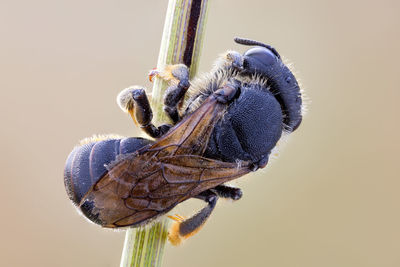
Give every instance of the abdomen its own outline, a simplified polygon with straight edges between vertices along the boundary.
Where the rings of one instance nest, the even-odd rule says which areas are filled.
[[[132,153],[146,145],[152,143],[152,141],[141,138],[124,138],[122,139],[109,139],[91,142],[75,147],[68,157],[66,163],[64,171],[64,183],[69,197],[77,207],[79,205],[82,199],[94,183],[95,184],[107,171],[106,166],[116,159],[118,155]],[[85,207],[80,207],[81,211],[90,219],[89,210],[86,210]]]

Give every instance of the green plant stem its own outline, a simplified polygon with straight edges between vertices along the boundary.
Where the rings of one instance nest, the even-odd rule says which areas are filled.
[[[183,63],[190,68],[190,78],[194,76],[197,70],[202,42],[204,35],[204,28],[206,19],[208,0],[169,0],[157,66],[158,69],[162,69],[165,65]],[[169,223],[168,219],[164,218],[150,226],[143,226],[136,229],[127,229],[121,261],[120,267],[160,267],[162,262],[162,258],[168,234],[168,227]],[[153,121],[156,125],[168,120],[163,110],[163,96],[168,84],[160,79],[156,78],[154,84],[151,102],[154,116]]]

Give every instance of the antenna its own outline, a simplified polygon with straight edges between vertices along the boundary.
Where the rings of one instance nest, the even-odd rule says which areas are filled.
[[[281,58],[279,54],[275,48],[269,45],[253,40],[244,38],[236,37],[235,36],[234,41],[237,43],[242,45],[251,46],[259,46],[264,47],[270,50],[280,59]]]

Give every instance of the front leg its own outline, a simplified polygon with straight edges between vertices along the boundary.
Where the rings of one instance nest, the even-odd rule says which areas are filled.
[[[120,92],[117,98],[117,101],[121,109],[129,113],[136,125],[137,125],[149,135],[154,138],[158,138],[167,132],[172,126],[167,124],[164,124],[159,127],[154,126],[152,122],[153,115],[151,107],[146,94],[145,89],[137,86],[134,86],[123,90]]]
[[[219,70],[230,71],[242,71],[244,67],[243,64],[244,60],[242,55],[238,52],[234,51],[227,51],[221,55],[220,56],[216,61],[214,65],[215,65],[212,71],[213,72],[218,72]]]
[[[181,117],[178,111],[178,107],[181,102],[184,98],[186,92],[190,85],[189,80],[189,69],[183,64],[178,64],[174,65],[170,65],[166,66],[164,70],[160,71],[156,70],[157,69],[153,70],[148,74],[151,82],[154,76],[158,77],[168,82],[170,85],[166,90],[164,97],[164,110],[175,125],[179,120],[180,122]]]

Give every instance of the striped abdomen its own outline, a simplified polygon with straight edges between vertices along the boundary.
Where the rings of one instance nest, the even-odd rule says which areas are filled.
[[[152,143],[152,141],[141,138],[125,138],[121,139],[109,139],[91,142],[75,147],[68,157],[64,171],[64,181],[67,193],[75,205],[79,206],[82,199],[94,183],[96,183],[107,171],[105,166],[115,160],[118,155],[132,153],[146,145]],[[88,211],[83,207],[80,208],[86,216]]]

